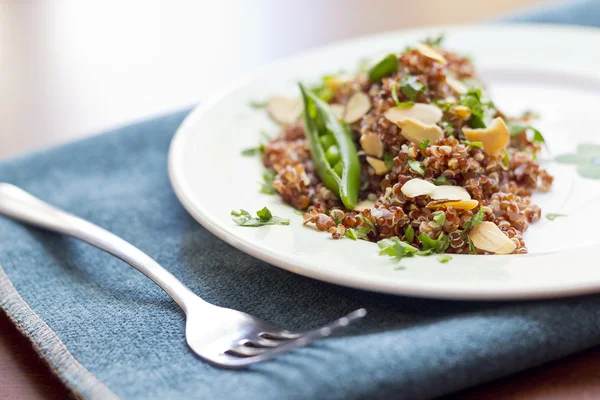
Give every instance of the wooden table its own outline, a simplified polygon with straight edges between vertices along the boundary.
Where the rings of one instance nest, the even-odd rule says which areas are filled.
[[[489,400],[512,399],[545,400],[562,399],[600,399],[600,347],[591,350],[557,361],[490,383],[449,396],[446,399],[461,399],[472,400],[485,399]],[[52,373],[46,363],[38,357],[27,339],[18,332],[4,313],[0,310],[0,399],[55,400],[69,398],[69,392]]]

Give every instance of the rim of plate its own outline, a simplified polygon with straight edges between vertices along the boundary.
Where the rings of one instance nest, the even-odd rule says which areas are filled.
[[[218,90],[197,106],[188,114],[177,130],[171,142],[168,154],[168,175],[175,194],[188,213],[205,228],[220,239],[249,255],[273,265],[297,274],[330,283],[370,291],[395,295],[454,300],[529,300],[565,297],[589,294],[600,291],[600,281],[550,285],[539,287],[503,287],[492,290],[476,286],[464,287],[456,287],[428,282],[411,282],[407,284],[401,281],[395,281],[391,284],[373,283],[352,275],[329,271],[317,268],[301,260],[292,259],[274,251],[266,246],[256,244],[226,231],[218,221],[212,219],[209,212],[203,204],[192,201],[195,196],[184,177],[182,155],[186,140],[190,132],[188,127],[197,122],[216,104],[239,88],[263,75],[268,71],[338,46],[357,46],[362,42],[369,42],[379,38],[393,35],[428,34],[433,31],[449,33],[459,30],[490,30],[531,29],[551,32],[556,35],[558,31],[579,33],[589,36],[596,36],[600,41],[600,28],[573,25],[526,23],[504,23],[453,25],[438,25],[415,29],[404,29],[382,32],[339,41],[312,48],[294,55],[271,62],[260,68],[247,73]],[[516,257],[513,255],[496,257]]]

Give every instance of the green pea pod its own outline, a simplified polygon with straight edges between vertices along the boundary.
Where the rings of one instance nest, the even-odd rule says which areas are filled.
[[[358,194],[360,186],[360,165],[356,148],[347,125],[341,123],[333,113],[328,104],[323,101],[299,83],[304,102],[305,130],[316,171],[325,186],[339,196],[346,208],[353,209],[358,201]],[[331,133],[339,149],[340,161],[342,165],[342,171],[339,175],[330,164],[320,136]]]

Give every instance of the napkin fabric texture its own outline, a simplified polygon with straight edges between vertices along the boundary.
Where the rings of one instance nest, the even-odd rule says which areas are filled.
[[[188,112],[180,112],[57,148],[0,163],[0,180],[18,185],[38,197],[108,229],[149,254],[203,298],[215,304],[247,312],[286,328],[299,329],[318,326],[362,306],[370,312],[364,320],[343,332],[342,336],[322,340],[268,362],[239,371],[217,369],[196,357],[184,342],[184,314],[160,288],[128,265],[84,243],[0,218],[0,305],[73,392],[82,398],[165,399],[346,399],[373,398],[420,399],[450,393],[600,344],[600,296],[529,302],[469,302],[433,300],[384,295],[341,287],[292,274],[246,255],[213,236],[188,215],[174,195],[167,176],[167,153],[171,137]],[[599,23],[598,3],[588,0],[527,16],[527,20]],[[595,18],[587,12],[595,8]]]

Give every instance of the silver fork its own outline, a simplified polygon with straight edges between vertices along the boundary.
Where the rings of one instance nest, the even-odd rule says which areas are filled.
[[[292,332],[276,327],[246,313],[210,304],[196,295],[169,272],[150,257],[124,240],[98,226],[49,205],[13,185],[0,182],[0,213],[16,220],[48,230],[77,238],[103,250],[123,260],[147,276],[162,288],[183,310],[186,316],[186,339],[189,346],[198,356],[218,366],[229,368],[237,368],[264,361],[297,347],[303,346],[313,340],[328,336],[335,330],[346,326],[351,322],[363,317],[367,312],[362,308],[319,328],[303,332]]]

